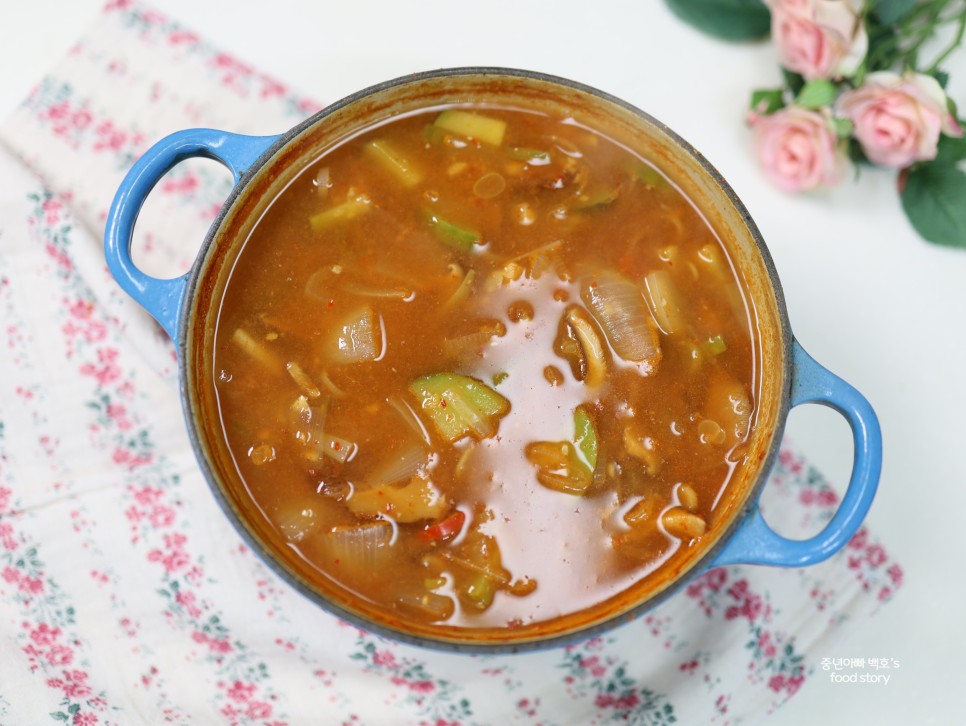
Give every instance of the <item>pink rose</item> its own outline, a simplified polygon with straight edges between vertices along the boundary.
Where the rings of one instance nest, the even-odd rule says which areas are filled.
[[[781,65],[790,70],[799,73],[807,80],[836,78],[853,75],[865,57],[868,47],[868,36],[860,14],[849,0],[765,0],[771,9],[772,37],[776,47]]]
[[[805,191],[824,185],[834,185],[840,180],[845,161],[844,151],[827,114],[794,106],[789,106],[770,115],[752,115],[750,120],[754,131],[758,155],[765,172],[774,184],[785,191]]]
[[[938,140],[941,132],[951,136],[962,136],[963,131],[948,110],[946,95],[937,81],[929,76],[913,73],[901,76],[892,72],[884,71],[870,74],[860,88],[843,93],[836,103],[836,113],[851,120],[854,125],[854,133],[869,160],[876,164],[892,167],[905,167],[915,161],[930,160],[936,157]]]

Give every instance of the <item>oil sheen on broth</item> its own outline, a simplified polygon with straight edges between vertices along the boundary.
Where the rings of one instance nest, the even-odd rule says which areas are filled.
[[[540,627],[540,623],[583,611],[648,578],[664,563],[684,556],[715,526],[717,505],[742,458],[753,415],[754,348],[745,300],[721,244],[691,203],[646,161],[601,134],[570,121],[518,108],[435,108],[371,128],[324,154],[277,196],[249,237],[226,288],[217,324],[214,378],[224,434],[240,475],[237,486],[255,516],[267,517],[278,536],[280,557],[305,559],[322,580],[338,582],[347,597],[367,600],[394,622],[457,628]]]

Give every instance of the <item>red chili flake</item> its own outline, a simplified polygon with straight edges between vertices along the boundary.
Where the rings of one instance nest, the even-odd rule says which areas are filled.
[[[341,446],[340,442],[334,441],[331,443],[333,449],[337,451],[341,449]]]
[[[446,399],[442,398],[440,400],[440,406],[441,408],[445,408],[447,405]]]

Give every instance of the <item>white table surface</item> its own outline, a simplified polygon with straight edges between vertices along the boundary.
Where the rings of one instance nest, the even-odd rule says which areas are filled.
[[[696,146],[722,172],[743,199],[763,233],[778,267],[795,335],[816,359],[860,389],[875,406],[882,424],[886,451],[880,491],[867,522],[906,571],[906,582],[896,599],[868,622],[851,622],[847,639],[819,657],[891,657],[902,665],[887,685],[834,684],[818,672],[788,704],[768,720],[771,724],[962,723],[966,641],[966,548],[960,535],[966,511],[966,343],[966,252],[935,247],[919,240],[901,213],[892,173],[872,171],[828,194],[789,197],[769,186],[756,165],[742,119],[751,88],[778,85],[779,73],[770,44],[732,45],[706,38],[675,19],[659,1],[570,0],[469,3],[378,0],[331,3],[289,0],[255,3],[221,0],[155,0],[155,8],[195,29],[217,45],[312,96],[329,102],[363,87],[413,71],[449,66],[488,65],[533,69],[568,77],[613,93],[659,117]],[[0,118],[4,118],[97,16],[103,0],[2,0],[0,7]],[[845,482],[851,462],[851,442],[845,422],[827,409],[809,407],[792,412],[788,433],[810,459],[834,481]],[[959,50],[949,61],[952,96],[966,109],[966,50]]]

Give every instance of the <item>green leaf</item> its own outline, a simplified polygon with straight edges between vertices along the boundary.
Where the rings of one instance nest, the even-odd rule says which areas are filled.
[[[966,204],[962,204],[966,196],[966,174],[953,165],[930,163],[910,169],[901,198],[903,208],[912,225],[925,240],[941,245],[966,248]]]
[[[783,89],[759,89],[752,92],[750,104],[752,111],[766,115],[771,114],[780,109],[784,106],[784,94]]]
[[[690,25],[707,34],[720,39],[731,41],[740,41],[762,39],[770,33],[770,10],[759,0],[664,0],[671,11],[679,18]]]
[[[796,104],[804,108],[811,109],[816,109],[829,106],[834,102],[837,94],[837,90],[835,84],[827,80],[814,80],[805,84],[799,92],[796,98]]]
[[[936,157],[933,163],[942,164],[956,164],[961,161],[966,160],[966,137],[951,137],[944,134],[939,137]],[[960,125],[964,125],[966,122],[960,121]]]
[[[836,135],[841,138],[849,138],[851,135],[854,128],[854,124],[850,119],[842,118],[833,118],[832,122],[836,132]]]
[[[879,19],[883,24],[892,25],[896,23],[910,12],[916,5],[919,0],[878,0],[875,5],[875,11]]]
[[[782,72],[785,83],[793,95],[797,95],[801,91],[805,84],[805,78],[800,74],[789,70],[782,67]]]
[[[67,721],[69,718],[68,714],[63,712],[50,712],[50,716],[56,720]]]
[[[863,64],[867,73],[889,69],[895,56],[896,33],[892,26],[884,24],[869,22],[868,27],[869,40],[866,58]]]

